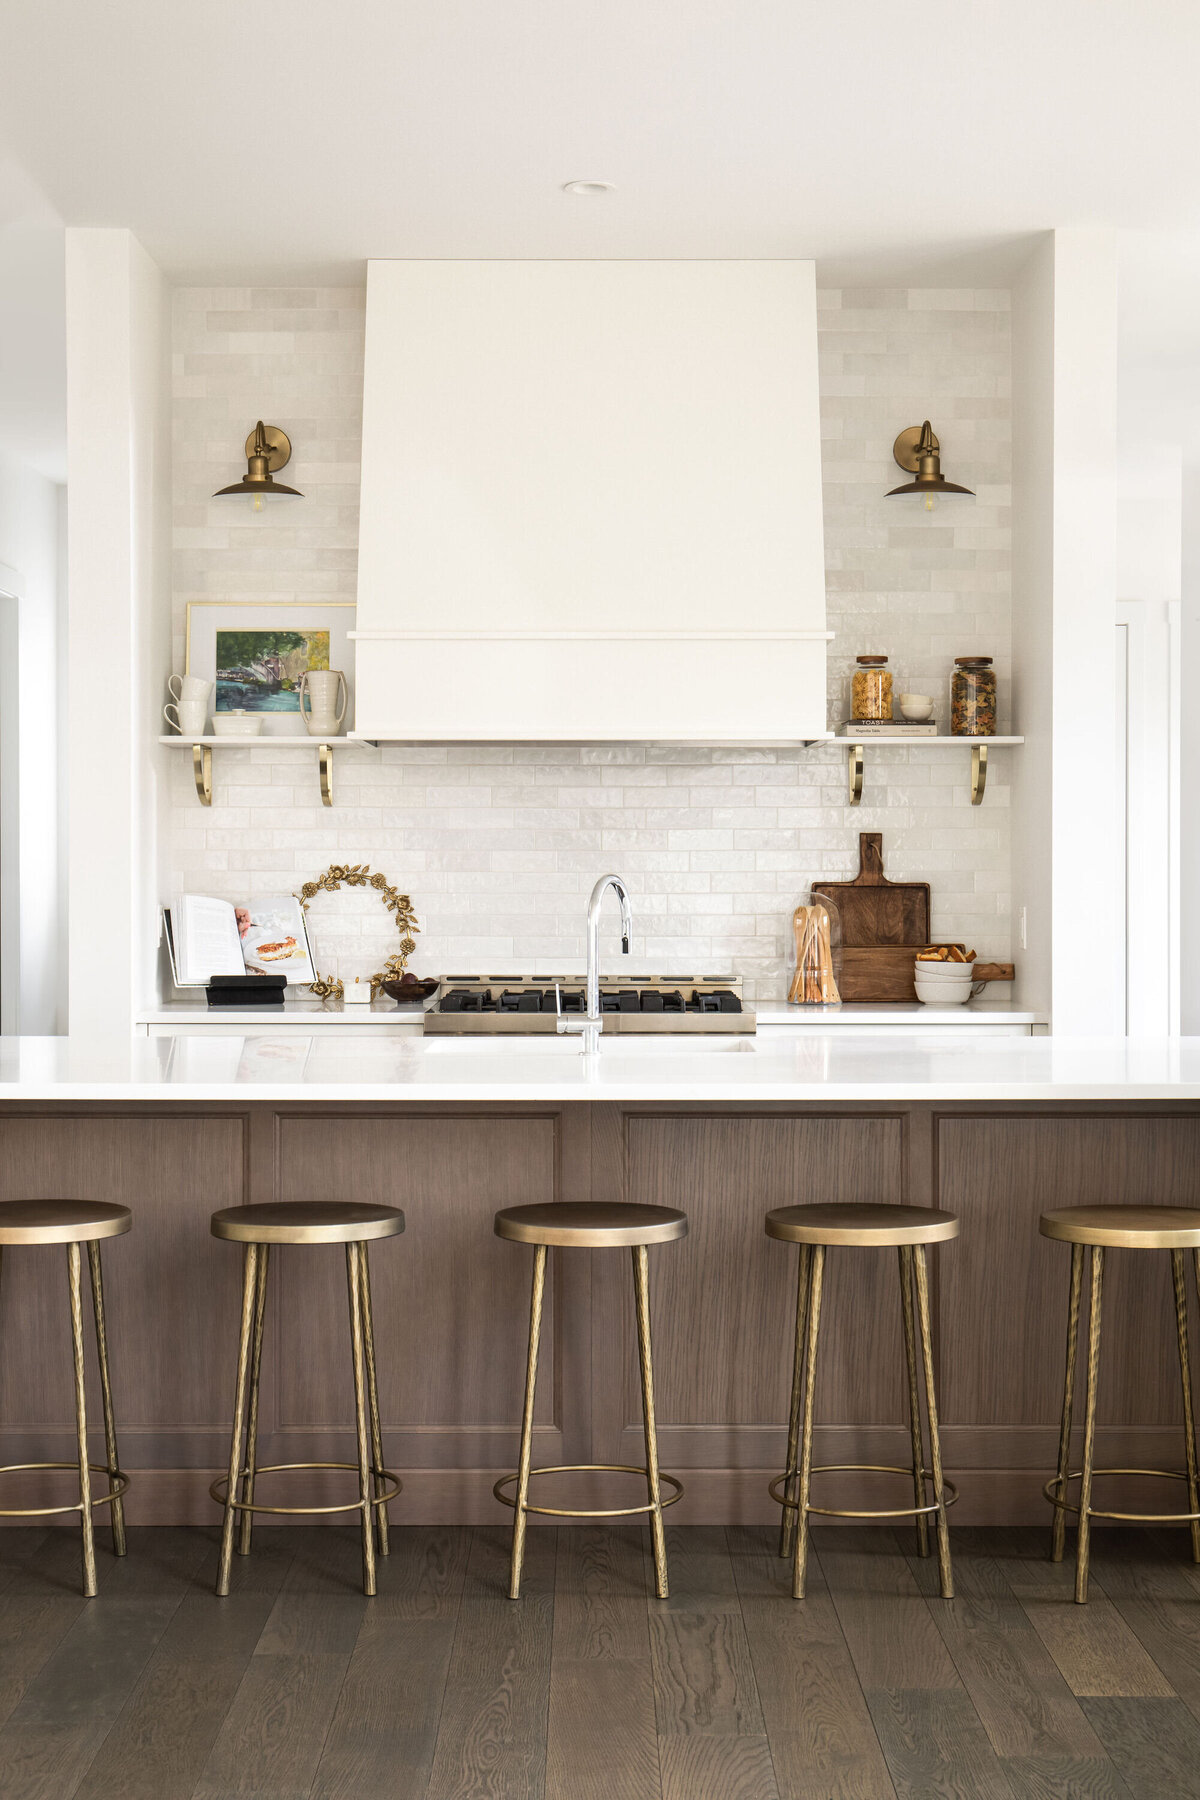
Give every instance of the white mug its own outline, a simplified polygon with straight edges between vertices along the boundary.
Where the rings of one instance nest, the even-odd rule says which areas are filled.
[[[348,701],[348,689],[344,673],[338,670],[326,671],[306,671],[302,673],[298,689],[298,706],[309,735],[325,737],[336,735],[340,729],[346,713]],[[306,694],[309,702],[309,710],[304,709]]]
[[[207,699],[181,699],[177,706],[169,703],[163,709],[165,719],[183,736],[204,736],[207,717]]]
[[[202,701],[207,704],[214,684],[194,675],[171,675],[167,684],[174,700],[178,702],[189,701]]]

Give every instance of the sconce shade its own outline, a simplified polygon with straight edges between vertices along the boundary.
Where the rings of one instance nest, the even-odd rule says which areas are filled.
[[[894,460],[903,469],[915,472],[913,480],[890,491],[888,496],[913,493],[958,493],[971,495],[974,491],[946,480],[941,474],[939,444],[931,428],[930,421],[925,420],[919,431],[916,427],[907,429],[898,436],[893,447]]]
[[[261,420],[256,423],[255,431],[246,439],[247,471],[242,480],[216,491],[214,497],[239,494],[262,496],[269,494],[303,497],[299,490],[273,480],[273,471],[286,465],[291,455],[290,441],[285,433],[277,427],[266,427]]]

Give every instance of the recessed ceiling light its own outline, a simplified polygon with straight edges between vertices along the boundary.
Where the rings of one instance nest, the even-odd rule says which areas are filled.
[[[562,190],[565,194],[589,197],[598,197],[615,191],[615,184],[605,181],[585,179],[574,179],[563,184]]]

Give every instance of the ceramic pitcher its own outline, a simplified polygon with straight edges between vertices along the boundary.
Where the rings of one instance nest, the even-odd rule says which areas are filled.
[[[336,735],[340,729],[347,709],[348,691],[343,671],[306,671],[301,676],[298,691],[299,708],[309,735],[327,737]]]

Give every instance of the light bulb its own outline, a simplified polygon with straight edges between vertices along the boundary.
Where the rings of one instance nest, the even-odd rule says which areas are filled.
[[[263,497],[260,493],[253,496],[252,509],[256,514],[263,510]]]
[[[932,512],[935,507],[934,498],[932,494],[927,494],[925,498],[925,511]]]

